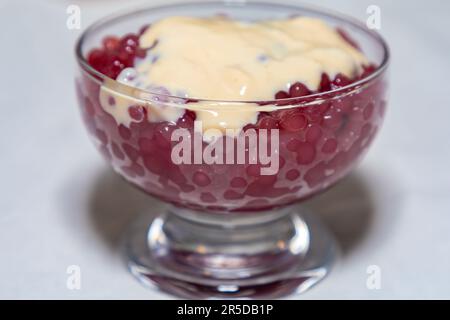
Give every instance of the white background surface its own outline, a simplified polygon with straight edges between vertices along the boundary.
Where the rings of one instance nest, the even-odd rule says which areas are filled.
[[[0,0],[0,277],[0,298],[90,298],[146,299],[171,297],[144,289],[126,270],[118,248],[119,237],[131,215],[140,211],[149,203],[147,198],[111,173],[89,141],[79,116],[73,86],[75,67],[73,48],[80,31],[69,31],[66,27],[66,9],[69,4],[77,4],[81,7],[83,28],[98,18],[134,3],[163,4],[163,0],[141,1],[74,1],[50,0],[16,1]],[[342,245],[344,253],[330,277],[300,298],[348,299],[450,298],[450,90],[448,73],[450,68],[450,1],[417,1],[350,1],[313,1],[365,20],[367,5],[378,4],[382,11],[382,33],[387,39],[392,49],[391,82],[391,97],[385,125],[366,159],[356,172],[338,186],[309,204],[324,218]],[[66,288],[66,268],[71,265],[80,265],[82,274],[82,289],[75,292]],[[368,290],[366,286],[368,265],[379,265],[381,272],[381,290]]]

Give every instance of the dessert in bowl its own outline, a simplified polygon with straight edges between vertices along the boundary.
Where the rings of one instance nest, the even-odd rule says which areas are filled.
[[[333,255],[333,241],[320,224],[297,208],[290,206],[332,186],[349,172],[366,152],[381,125],[384,114],[388,52],[385,43],[379,36],[353,20],[319,10],[298,6],[253,3],[242,5],[218,3],[193,3],[143,9],[102,20],[88,29],[78,42],[77,51],[81,74],[77,84],[82,116],[94,142],[105,158],[120,175],[142,190],[172,205],[162,212],[151,212],[132,229],[126,246],[131,270],[142,280],[179,295],[191,297],[223,296],[228,297],[275,297],[294,291],[301,292],[322,278],[328,271]]]

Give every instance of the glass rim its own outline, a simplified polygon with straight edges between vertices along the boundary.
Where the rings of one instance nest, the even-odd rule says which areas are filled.
[[[368,29],[366,25],[357,19],[345,14],[318,6],[300,3],[298,4],[283,4],[272,2],[256,1],[246,2],[208,1],[190,1],[188,2],[175,2],[158,6],[146,5],[132,9],[124,10],[111,14],[97,20],[85,29],[77,40],[75,47],[75,54],[78,62],[82,68],[91,77],[102,84],[106,81],[114,84],[114,88],[123,88],[125,93],[131,90],[140,95],[132,97],[140,100],[154,102],[147,98],[149,95],[153,97],[160,97],[168,101],[174,99],[183,101],[191,100],[213,104],[250,104],[267,105],[271,104],[286,108],[294,106],[315,104],[320,100],[325,100],[336,99],[362,89],[380,77],[386,70],[390,61],[390,50],[385,40],[378,32]],[[271,6],[288,8],[308,11],[316,14],[323,15],[333,18],[350,25],[358,29],[371,37],[381,45],[383,50],[383,57],[381,62],[376,68],[374,72],[367,76],[341,88],[315,93],[300,97],[278,99],[260,100],[235,100],[199,98],[165,94],[128,85],[118,81],[98,71],[91,66],[83,54],[83,45],[87,37],[102,26],[130,16],[142,13],[142,11],[155,11],[176,8],[201,6],[202,5],[219,5],[231,7],[254,6]]]

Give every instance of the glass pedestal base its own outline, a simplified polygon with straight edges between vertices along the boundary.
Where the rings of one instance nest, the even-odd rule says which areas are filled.
[[[144,216],[132,226],[126,244],[126,252],[130,271],[143,283],[180,297],[198,299],[211,298],[278,298],[289,294],[302,293],[325,277],[329,271],[335,255],[335,243],[328,231],[310,214],[304,212],[296,206],[264,212],[250,213],[235,213],[223,215],[209,214],[174,207],[170,207],[160,214]]]

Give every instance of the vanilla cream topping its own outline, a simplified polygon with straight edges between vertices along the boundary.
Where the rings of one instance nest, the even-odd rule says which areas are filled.
[[[273,100],[275,93],[281,90],[288,90],[291,85],[298,81],[304,84],[313,92],[319,89],[322,72],[334,77],[339,72],[351,78],[361,73],[362,66],[368,62],[364,55],[345,41],[336,30],[317,18],[303,17],[247,23],[220,17],[205,18],[187,17],[168,17],[152,24],[140,38],[140,47],[151,48],[144,60],[137,62],[133,79],[121,81],[149,91],[153,88],[165,88],[169,94],[194,98],[235,101]],[[204,101],[185,104],[183,107],[195,110],[198,119],[203,121],[203,128],[238,129],[243,127],[248,123],[256,123],[258,111],[254,103],[211,103]],[[122,123],[129,124],[129,116],[121,109],[132,103],[123,96],[116,99],[114,109],[107,103],[114,90],[106,82],[101,91],[102,105]],[[174,121],[183,114],[182,108],[162,108],[159,104],[149,105],[159,115],[155,118],[149,117],[149,121]]]
[[[190,97],[223,100],[270,100],[278,90],[287,90],[292,83],[300,81],[313,90],[317,90],[320,84],[321,75],[324,71],[332,77],[340,72],[349,77],[355,76],[366,61],[365,57],[342,38],[337,31],[318,19],[305,17],[248,23],[217,17],[212,18],[170,17],[153,24],[140,38],[141,47],[148,48],[157,43],[151,53],[159,58],[155,63],[145,62],[140,64],[137,69],[140,74],[145,74],[146,85],[155,84],[164,86],[171,92],[183,92]]]

